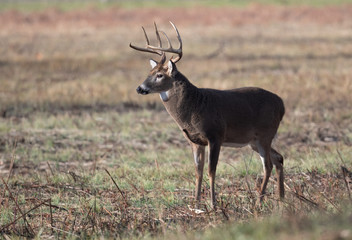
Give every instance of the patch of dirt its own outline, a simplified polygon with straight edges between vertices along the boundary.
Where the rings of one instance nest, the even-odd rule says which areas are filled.
[[[181,25],[218,25],[227,24],[235,26],[246,25],[263,25],[275,22],[280,23],[290,22],[304,24],[304,23],[330,25],[337,24],[352,24],[352,4],[341,6],[329,6],[318,8],[303,6],[297,7],[269,6],[257,4],[253,4],[245,8],[226,7],[214,8],[201,7],[179,8],[158,8],[135,9],[112,8],[103,10],[91,9],[81,10],[66,12],[55,9],[50,9],[42,12],[30,13],[23,13],[16,11],[8,11],[0,13],[0,31],[27,30],[31,28],[43,28],[49,30],[71,29],[78,30],[82,28],[106,28],[127,27],[136,25],[140,25],[147,21],[167,22],[171,20]]]

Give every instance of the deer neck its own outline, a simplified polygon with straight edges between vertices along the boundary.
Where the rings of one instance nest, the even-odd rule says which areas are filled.
[[[175,77],[175,80],[171,89],[166,92],[159,93],[167,112],[171,115],[181,128],[185,128],[185,124],[190,121],[192,115],[196,109],[197,99],[199,95],[199,89],[190,82],[185,76],[178,72]]]

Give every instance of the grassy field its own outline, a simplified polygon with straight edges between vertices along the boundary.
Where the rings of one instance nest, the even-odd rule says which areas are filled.
[[[195,7],[162,9],[116,8],[75,10],[65,12],[46,8],[27,12],[2,10],[0,16],[0,108],[0,238],[100,238],[139,239],[163,238],[174,239],[352,239],[351,191],[352,177],[352,67],[352,5],[309,7],[252,5],[239,8],[223,1],[224,6],[213,8],[204,5],[199,12]],[[204,180],[200,211],[195,211],[194,193],[195,175],[191,150],[176,125],[163,108],[158,96],[137,96],[135,89],[147,77],[150,55],[132,51],[127,45],[131,42],[143,44],[142,24],[151,33],[154,18],[167,33],[172,30],[168,23],[171,15],[177,25],[184,43],[184,56],[178,67],[196,86],[226,89],[247,86],[259,86],[274,92],[282,97],[286,106],[286,113],[274,145],[285,157],[285,177],[286,199],[280,202],[275,195],[274,176],[269,182],[268,193],[261,205],[257,204],[257,186],[263,173],[260,159],[249,148],[239,149],[222,148],[216,182],[218,210],[211,210],[209,202],[209,187],[207,175]]]

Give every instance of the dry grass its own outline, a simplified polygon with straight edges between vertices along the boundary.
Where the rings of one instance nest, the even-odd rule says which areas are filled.
[[[287,111],[275,145],[285,156],[286,187],[287,197],[280,205],[274,194],[276,185],[270,184],[267,197],[262,205],[257,204],[256,184],[262,174],[260,163],[249,149],[239,150],[223,149],[218,170],[217,186],[219,209],[211,211],[208,204],[209,189],[207,177],[203,186],[201,213],[194,212],[194,173],[190,150],[177,127],[163,109],[157,96],[139,97],[134,91],[149,71],[148,57],[128,49],[128,42],[143,43],[138,21],[145,23],[152,10],[143,10],[144,19],[136,20],[140,10],[128,10],[134,21],[124,20],[115,27],[111,24],[96,26],[90,16],[96,11],[70,12],[68,19],[80,16],[83,21],[67,23],[59,13],[58,21],[40,21],[34,13],[23,22],[11,21],[12,12],[1,15],[9,18],[10,25],[0,27],[0,175],[2,179],[0,183],[0,232],[9,236],[76,238],[105,236],[120,238],[141,238],[147,236],[168,237],[173,232],[196,239],[195,232],[201,231],[204,237],[221,233],[211,228],[228,223],[238,226],[233,232],[247,231],[240,223],[248,223],[252,226],[269,221],[273,215],[283,219],[283,226],[272,224],[273,230],[266,234],[285,238],[290,232],[290,223],[295,223],[293,231],[310,231],[302,224],[324,214],[341,216],[351,201],[350,191],[351,179],[350,173],[341,171],[341,166],[352,169],[351,143],[352,139],[352,78],[352,41],[350,8],[332,7],[344,21],[332,21],[329,25],[324,17],[314,20],[315,9],[307,8],[302,23],[293,17],[300,9],[254,6],[241,10],[225,11],[221,27],[205,15],[199,16],[192,12],[177,24],[184,41],[184,58],[177,67],[197,86],[225,89],[253,85],[274,91],[284,99]],[[249,20],[237,25],[228,20],[233,13],[248,14],[259,8],[261,18],[253,22]],[[347,216],[326,236],[339,237],[351,219]],[[292,17],[267,19],[268,8],[277,17],[283,12]],[[98,12],[107,16],[104,21],[108,22],[114,10]],[[217,16],[219,9],[207,9],[208,13]],[[265,231],[254,233],[248,236],[265,236]],[[332,8],[320,8],[319,13],[324,16],[323,11],[329,12]],[[200,21],[195,25],[191,24],[193,15]],[[165,20],[159,27],[170,29]],[[151,30],[152,22],[145,27]],[[327,223],[316,221],[323,226]]]

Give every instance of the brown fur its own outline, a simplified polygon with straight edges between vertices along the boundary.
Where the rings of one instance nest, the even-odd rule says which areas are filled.
[[[208,171],[211,188],[211,205],[216,206],[215,190],[214,189],[216,168],[220,151],[221,145],[250,145],[254,151],[258,152],[264,160],[263,164],[264,170],[264,180],[261,187],[260,200],[264,196],[267,183],[274,164],[277,169],[278,192],[280,197],[284,198],[283,173],[283,157],[270,146],[285,112],[284,104],[280,97],[270,92],[260,88],[250,87],[222,91],[222,90],[198,88],[177,70],[176,65],[171,61],[164,65],[162,60],[151,72],[142,85],[137,88],[137,92],[144,94],[167,91],[168,99],[162,102],[166,109],[176,122],[192,146],[196,168],[196,199],[200,201],[201,186],[205,154],[205,146],[209,147],[208,161],[209,167]]]

